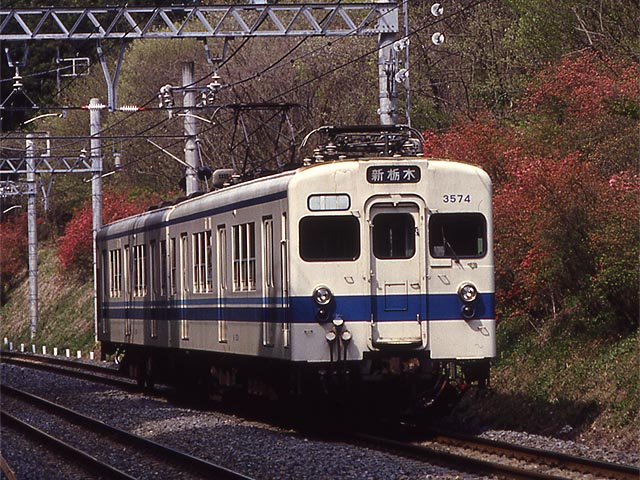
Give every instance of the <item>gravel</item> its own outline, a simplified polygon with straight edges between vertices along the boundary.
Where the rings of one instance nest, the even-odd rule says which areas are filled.
[[[123,392],[109,387],[59,375],[3,364],[0,369],[1,383],[29,391],[113,425],[133,432],[258,479],[291,479],[400,480],[480,479],[484,477],[467,473],[462,473],[366,448],[334,441],[309,438],[286,429],[212,410],[200,410],[172,404],[165,399]],[[25,446],[25,438],[7,426],[3,426],[1,439],[2,453],[19,478],[75,478],[68,472],[52,466],[52,462],[41,461],[45,456],[33,446]],[[607,461],[640,464],[639,455],[590,448],[576,443],[517,432],[488,431],[483,434],[490,438],[542,448],[548,448]]]

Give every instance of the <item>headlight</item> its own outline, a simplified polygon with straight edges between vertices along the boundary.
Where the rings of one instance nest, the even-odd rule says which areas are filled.
[[[465,283],[460,286],[458,290],[458,294],[461,300],[465,303],[470,303],[474,302],[477,298],[478,292],[476,288],[473,284],[469,283]]]
[[[322,306],[326,305],[330,303],[332,299],[332,294],[329,288],[324,286],[320,286],[315,288],[312,295],[314,300],[316,304]]]
[[[464,318],[468,320],[473,318],[475,315],[475,308],[472,306],[467,304],[462,307],[462,314]]]

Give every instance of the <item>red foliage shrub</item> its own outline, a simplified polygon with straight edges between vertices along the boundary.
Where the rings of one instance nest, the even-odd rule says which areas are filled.
[[[637,131],[637,65],[618,63],[590,54],[564,59],[559,65],[547,68],[530,85],[529,94],[512,126],[503,125],[486,113],[477,120],[460,123],[443,134],[426,133],[425,154],[478,164],[487,170],[494,182],[496,289],[498,311],[503,316],[522,311],[538,319],[571,318],[574,323],[604,323],[614,332],[626,331],[638,326],[638,297],[629,291],[638,285],[638,263],[640,238],[636,220],[640,217],[640,183],[635,172],[638,153],[629,156],[629,149],[611,146],[624,144],[626,132]],[[612,166],[622,167],[611,175]]]
[[[633,62],[610,59],[596,52],[584,52],[579,55],[562,58],[559,64],[550,66],[536,75],[521,103],[522,112],[555,114],[556,119],[592,122],[616,111],[617,107],[630,101],[637,101],[639,91],[638,74],[638,65]]]
[[[18,280],[27,267],[28,256],[27,235],[27,218],[26,214],[23,214],[10,217],[6,222],[0,224],[0,282],[7,288],[13,286]]]
[[[92,248],[92,227],[93,221],[91,200],[87,200],[80,209],[75,212],[73,217],[66,225],[64,235],[59,238],[57,244],[59,259],[64,270],[74,269],[82,271],[90,271],[93,257]],[[124,193],[109,192],[103,195],[103,224],[143,212],[147,207],[157,201],[157,196],[148,197],[143,199],[129,200]]]

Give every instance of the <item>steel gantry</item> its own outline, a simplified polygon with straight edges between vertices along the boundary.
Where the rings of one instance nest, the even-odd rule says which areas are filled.
[[[369,35],[398,32],[397,4],[392,2],[374,3],[268,4],[194,6],[175,5],[164,7],[93,7],[79,8],[55,7],[0,9],[0,39],[5,40],[21,41],[32,40],[76,40],[99,39],[174,38],[238,37],[257,36],[324,36]]]
[[[397,96],[393,88],[394,77],[397,72],[397,52],[392,48],[399,32],[399,5],[395,2],[382,1],[365,3],[269,4],[191,6],[175,5],[164,7],[87,7],[83,8],[51,7],[0,9],[0,41],[79,40],[97,40],[97,49],[108,89],[108,108],[113,111],[117,108],[116,86],[125,49],[122,43],[114,72],[110,74],[101,45],[102,40],[120,40],[174,38],[210,38],[320,36],[378,36],[379,47],[380,97],[380,122],[384,124],[397,123]]]

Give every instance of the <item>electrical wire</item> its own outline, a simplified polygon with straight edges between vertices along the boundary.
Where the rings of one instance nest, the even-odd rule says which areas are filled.
[[[271,97],[270,100],[276,99],[288,94],[325,77],[336,71],[346,67],[365,58],[380,49],[378,47],[368,51],[357,57],[341,64],[311,78],[302,83],[288,89]],[[282,62],[299,48],[309,37],[305,37],[276,61],[264,69],[245,78],[223,87],[230,88],[250,81],[261,76],[274,69],[280,68]],[[297,57],[290,62],[294,62],[313,54],[349,36],[345,35],[316,48]],[[113,137],[116,138],[122,138],[133,139],[161,125],[170,119],[165,119],[135,134],[124,137]],[[409,37],[446,19],[440,18],[434,21],[427,22],[420,27],[413,30],[409,33]],[[218,67],[222,66],[229,62],[248,42],[249,38],[246,38],[240,46],[233,51],[231,55],[222,61]],[[109,131],[133,116],[133,112],[131,114],[106,128],[101,133]],[[480,0],[452,14],[445,18],[450,18],[487,0]],[[200,131],[200,135],[224,123],[219,121],[215,124]],[[151,153],[127,163],[127,166],[147,158],[155,151]],[[179,144],[184,137],[175,136],[181,140],[168,145],[166,148]],[[195,81],[192,85],[210,77],[211,73]],[[145,103],[145,106],[152,102],[156,97],[154,96]]]

